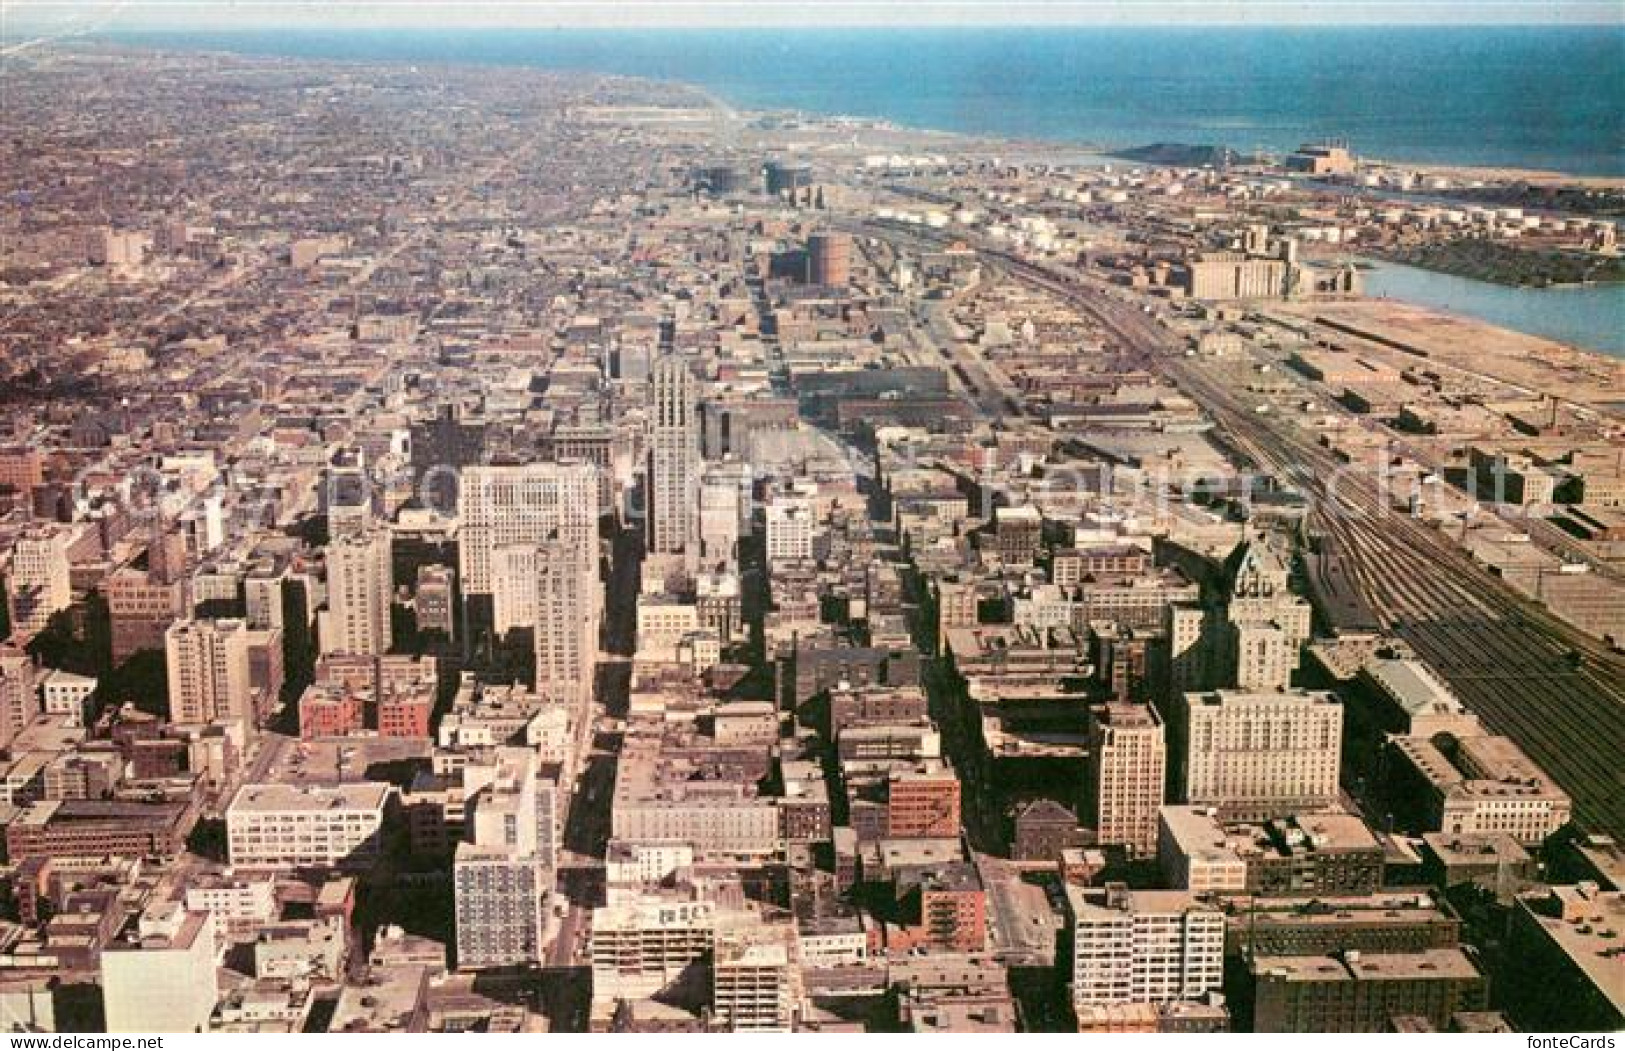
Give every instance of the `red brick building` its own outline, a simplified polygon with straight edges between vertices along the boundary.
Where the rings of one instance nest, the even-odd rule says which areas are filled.
[[[887,834],[892,838],[958,838],[961,828],[961,801],[959,781],[950,771],[944,770],[932,773],[909,772],[893,775],[888,785]]]
[[[361,730],[365,725],[365,711],[362,698],[349,692],[330,690],[312,686],[305,691],[299,701],[299,718],[300,736],[305,739],[342,736]]]

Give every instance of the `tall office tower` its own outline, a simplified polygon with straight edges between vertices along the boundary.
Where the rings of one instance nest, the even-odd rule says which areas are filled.
[[[1225,924],[1223,913],[1214,905],[1203,902],[1188,891],[1132,891],[1117,883],[1097,890],[1068,883],[1065,888],[1071,921],[1074,927],[1073,996],[1075,1007],[1133,1004],[1158,1004],[1195,999],[1222,986]]]
[[[579,575],[580,590],[577,597],[581,604],[573,609],[574,615],[588,622],[594,641],[601,617],[603,596],[598,577],[596,543],[587,549],[559,537],[542,542],[504,545],[494,550],[491,561],[493,627],[496,634],[503,635],[516,628],[539,629],[544,625],[543,587],[553,573],[566,571]]]
[[[1200,603],[1171,603],[1164,608],[1163,624],[1164,669],[1158,683],[1159,696],[1188,692],[1209,686],[1211,633],[1209,611]]]
[[[1163,725],[1154,708],[1119,702],[1096,706],[1091,712],[1089,796],[1084,812],[1093,814],[1099,843],[1125,845],[1136,856],[1154,856],[1157,846],[1159,810],[1164,800],[1166,768],[1166,748]]]
[[[539,578],[538,560],[542,557],[541,545],[534,543],[519,543],[499,546],[493,550],[490,559],[490,572],[492,607],[492,628],[498,638],[517,628],[534,628],[537,622],[537,585]]]
[[[516,856],[503,849],[464,842],[458,845],[454,862],[454,906],[456,926],[458,968],[465,970],[533,964],[540,962],[543,936],[543,903],[547,889],[543,884],[543,868],[534,856]]]
[[[357,452],[343,462],[329,465],[323,483],[323,501],[328,522],[329,536],[335,538],[366,530],[374,523],[374,498],[372,484],[367,475],[365,455]]]
[[[599,470],[599,513],[604,516],[614,512],[616,499],[616,458],[619,436],[615,427],[606,423],[559,424],[549,437],[548,445],[552,458],[563,461],[579,461],[593,464]]]
[[[648,543],[650,552],[668,554],[690,552],[696,555],[699,532],[698,486],[700,466],[700,422],[697,410],[697,383],[684,358],[670,353],[655,363],[650,382],[651,389],[648,484],[650,489]]]
[[[1177,735],[1182,754],[1181,800],[1191,805],[1216,807],[1223,818],[1250,821],[1267,820],[1332,806],[1337,802],[1343,714],[1341,703],[1329,693],[1301,691],[1257,692],[1221,691],[1184,694],[1176,702]]]
[[[201,724],[216,720],[241,720],[246,728],[257,723],[250,650],[256,634],[240,619],[186,619],[177,621],[166,632],[165,641],[170,720],[179,724]]]
[[[8,748],[17,735],[29,724],[40,710],[39,689],[40,674],[25,651],[15,646],[0,644],[0,749]]]
[[[435,564],[418,566],[413,599],[416,625],[419,632],[438,631],[450,638],[455,636],[454,598],[455,586],[455,571],[448,566]]]
[[[561,540],[540,545],[535,568],[535,687],[539,692],[570,701],[582,701],[591,695],[596,664],[601,602],[595,563],[572,544]]]
[[[1261,691],[1284,690],[1290,686],[1291,675],[1297,664],[1298,643],[1290,638],[1280,627],[1272,623],[1245,622],[1231,625],[1229,633],[1235,685],[1242,691]]]
[[[956,628],[975,627],[979,621],[979,595],[977,586],[972,582],[944,579],[938,582],[938,619],[937,628],[939,653],[946,652],[948,630]]]
[[[27,638],[44,630],[53,614],[68,608],[72,600],[69,554],[70,532],[65,528],[51,526],[27,531],[15,541],[5,573],[9,620],[13,632]]]
[[[598,472],[591,464],[546,462],[521,466],[474,466],[462,472],[459,494],[461,525],[459,557],[465,595],[490,596],[493,591],[494,551],[505,545],[536,545],[551,539],[566,540],[582,549],[596,552]]]
[[[321,653],[382,654],[389,650],[392,585],[391,536],[387,529],[372,528],[332,537],[326,551],[328,590],[328,607],[321,619]]]
[[[501,749],[496,777],[476,793],[469,805],[468,840],[458,845],[454,865],[454,904],[459,969],[472,969],[526,965],[540,962],[547,870],[537,853],[538,809],[534,755],[524,749]]]
[[[1265,540],[1251,540],[1239,545],[1228,562],[1231,584],[1227,607],[1228,620],[1233,624],[1273,623],[1279,626],[1295,647],[1308,639],[1311,629],[1312,611],[1308,602],[1289,589],[1290,569],[1286,556]]]
[[[741,490],[735,464],[713,466],[705,471],[700,488],[700,535],[702,567],[707,570],[731,570],[737,568],[737,547],[741,532]]]
[[[853,241],[850,235],[842,233],[823,232],[812,234],[808,240],[808,279],[811,284],[827,287],[843,287],[850,282]]]

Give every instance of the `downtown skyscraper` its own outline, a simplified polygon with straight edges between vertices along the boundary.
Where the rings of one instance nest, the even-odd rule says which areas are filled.
[[[700,424],[697,409],[697,383],[685,360],[672,353],[661,358],[653,368],[650,387],[649,498],[648,549],[655,554],[696,553],[699,527],[698,490],[700,467]]]
[[[598,470],[589,463],[543,463],[520,466],[477,466],[464,469],[460,477],[459,506],[461,520],[460,569],[466,594],[490,596],[494,588],[493,575],[500,570],[497,549],[507,545],[533,545],[557,538],[583,551],[595,550],[598,524]]]
[[[321,652],[378,655],[388,651],[390,643],[390,618],[392,594],[391,537],[387,529],[367,528],[357,532],[334,536],[327,550],[328,608],[321,616]]]

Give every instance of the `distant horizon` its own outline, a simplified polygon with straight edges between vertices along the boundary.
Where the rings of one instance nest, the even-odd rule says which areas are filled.
[[[595,30],[842,30],[1174,28],[1206,29],[1403,28],[1625,28],[1625,6],[1614,0],[1421,0],[1409,3],[1399,0],[1091,0],[830,0],[821,4],[777,0],[643,0],[615,3],[569,0],[509,0],[483,4],[446,0],[371,0],[333,5],[259,0],[0,0],[0,34],[15,35],[30,32],[220,32],[238,30]]]
[[[98,35],[112,36],[149,33],[222,33],[278,31],[301,33],[340,32],[534,31],[539,32],[771,32],[834,32],[855,30],[980,32],[994,30],[1154,30],[1232,29],[1253,31],[1346,30],[1575,29],[1604,29],[1625,30],[1625,22],[1515,22],[1267,23],[1227,21],[1223,22],[1002,23],[871,23],[765,24],[739,25],[723,24],[529,25],[516,27],[477,23],[435,25],[282,25],[190,26],[172,25],[124,26],[93,30]]]

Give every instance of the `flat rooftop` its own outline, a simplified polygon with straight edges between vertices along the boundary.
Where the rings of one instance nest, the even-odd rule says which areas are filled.
[[[1481,976],[1477,968],[1460,948],[1450,948],[1411,953],[1380,953],[1348,952],[1339,957],[1325,956],[1258,956],[1252,965],[1254,975],[1281,978],[1291,982],[1372,982],[1401,980],[1442,979],[1470,980]]]
[[[239,789],[229,808],[230,813],[302,811],[356,810],[375,811],[382,809],[392,789],[390,785],[377,782],[357,782],[335,785],[248,784]]]

